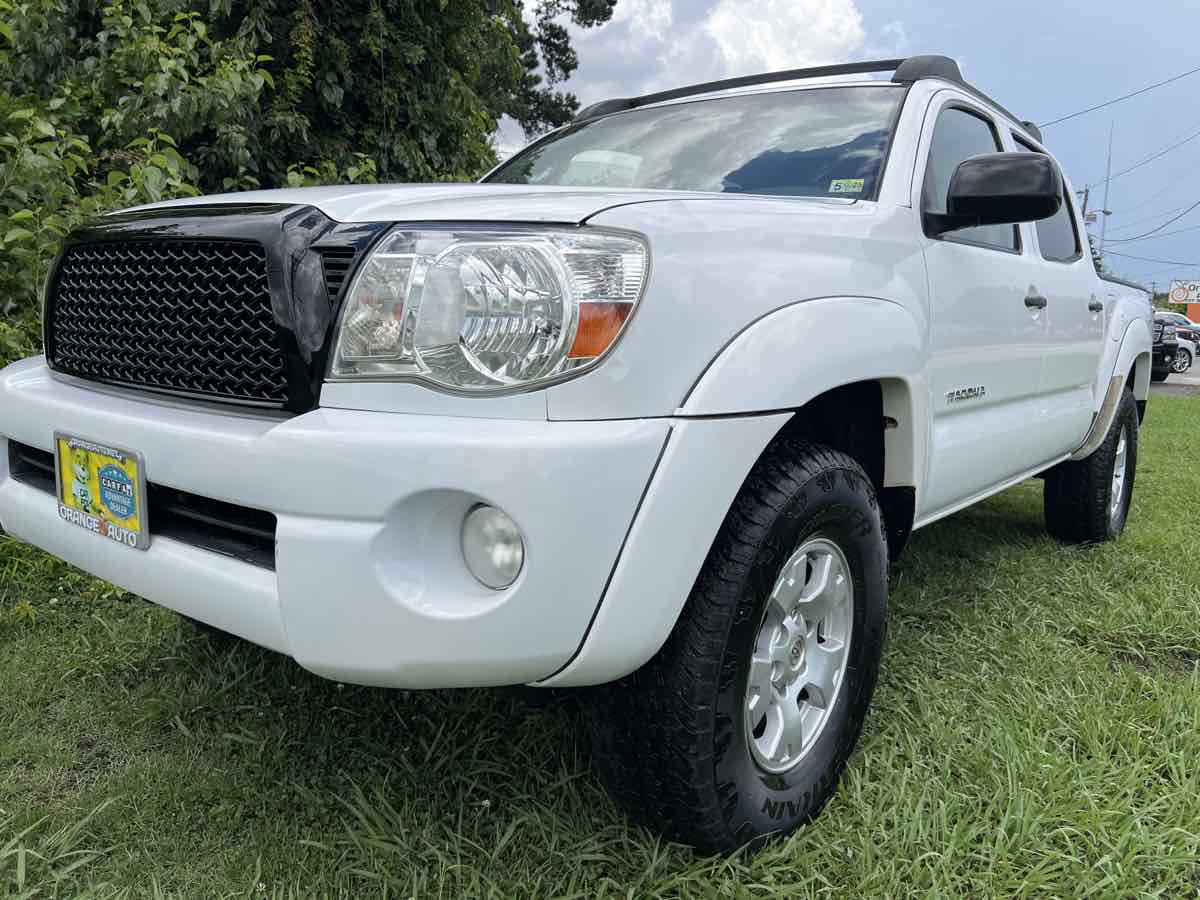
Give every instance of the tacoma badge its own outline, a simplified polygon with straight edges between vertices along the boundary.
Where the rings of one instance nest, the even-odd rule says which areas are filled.
[[[986,396],[986,388],[982,385],[973,386],[955,389],[946,392],[946,397],[947,403],[951,404],[962,401],[981,399]]]

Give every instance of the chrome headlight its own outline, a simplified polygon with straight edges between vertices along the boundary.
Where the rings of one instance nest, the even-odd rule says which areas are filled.
[[[457,391],[490,392],[524,388],[576,375],[599,361],[619,336],[645,288],[649,259],[646,242],[638,235],[587,229],[397,229],[382,239],[361,266],[346,296],[330,368],[333,379],[416,379]]]

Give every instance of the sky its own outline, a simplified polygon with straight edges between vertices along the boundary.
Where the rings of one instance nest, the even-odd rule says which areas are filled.
[[[929,0],[618,0],[613,21],[596,29],[571,29],[581,67],[566,86],[585,104],[616,96],[629,96],[705,80],[827,63],[938,52],[956,58],[967,79],[1024,119],[1042,123],[1131,92],[1200,66],[1200,2],[1196,0],[1019,0],[1004,2]],[[1146,239],[1129,240],[1157,227],[1200,198],[1200,139],[1199,135],[1153,161],[1111,181],[1106,251],[1110,269],[1163,290],[1169,278],[1200,278],[1200,207]],[[1200,71],[1193,75],[1118,104],[1044,129],[1044,139],[1078,189],[1092,185],[1089,210],[1102,208],[1109,131],[1113,133],[1112,169],[1115,173],[1200,132]],[[521,145],[521,136],[510,129],[502,133],[501,143]],[[1126,257],[1144,257],[1165,262],[1147,262]]]

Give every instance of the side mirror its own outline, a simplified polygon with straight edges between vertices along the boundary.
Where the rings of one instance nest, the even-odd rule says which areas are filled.
[[[947,214],[926,213],[926,230],[931,236],[978,225],[1011,224],[1045,219],[1056,214],[1062,203],[1063,183],[1057,167],[1049,157],[1038,153],[1023,152],[979,154],[960,163],[951,179],[947,197]]]

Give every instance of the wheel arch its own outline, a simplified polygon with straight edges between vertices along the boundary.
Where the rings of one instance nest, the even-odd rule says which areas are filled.
[[[1144,320],[1139,319],[1130,323],[1123,335],[1111,377],[1125,377],[1125,385],[1134,395],[1138,410],[1140,422],[1145,418],[1153,365],[1153,344],[1149,329]]]
[[[678,619],[719,531],[752,469],[780,439],[801,436],[849,454],[863,467],[876,485],[893,558],[903,547],[911,529],[916,501],[916,450],[921,432],[911,381],[898,375],[834,385],[795,408],[731,416],[680,418],[675,424],[588,630],[575,656],[560,670],[537,685],[549,687],[590,685],[616,680],[640,668],[662,647]]]
[[[911,528],[925,469],[928,444],[928,395],[924,374],[928,351],[928,324],[907,305],[885,298],[867,296],[830,296],[801,301],[773,311],[748,325],[714,357],[679,406],[682,415],[720,415],[784,409],[797,413],[787,428],[804,436],[850,454],[864,466],[879,493],[889,531],[889,547],[894,559],[903,548]]]

